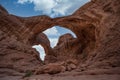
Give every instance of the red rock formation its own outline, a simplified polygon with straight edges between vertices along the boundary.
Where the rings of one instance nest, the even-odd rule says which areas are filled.
[[[82,55],[85,60],[87,62],[82,61],[81,66],[84,62],[84,66],[89,66],[90,68],[95,67],[115,67],[115,66],[118,67],[120,66],[120,59],[119,61],[120,55],[119,56],[120,50],[120,43],[119,45],[120,37],[120,30],[119,25],[120,19],[119,14],[120,16],[120,7],[119,5],[120,1],[114,0],[103,0],[105,1],[97,0],[93,0],[82,7],[78,10],[72,15],[67,17],[57,18],[55,19],[57,24],[64,27],[71,29],[77,36],[78,41],[79,39],[79,44],[81,44],[82,53],[81,51],[76,52],[79,54],[83,54],[81,55],[77,55],[79,59],[79,60],[84,60],[82,59]]]
[[[80,44],[78,39],[73,37],[71,34],[67,33],[68,34],[65,34],[61,36],[60,37],[58,42],[55,48],[54,49],[56,55],[57,53],[56,57],[57,55],[57,60],[60,61],[65,61],[69,59],[76,59],[77,57],[78,50],[79,52],[82,51],[81,48],[81,42]]]
[[[28,70],[33,70],[37,67],[43,64],[41,62],[38,54],[34,49],[33,50],[31,45],[27,44],[24,43],[24,39],[22,39],[22,36],[25,36],[21,34],[24,32],[25,32],[26,28],[24,27],[23,18],[21,18],[8,14],[8,13],[4,8],[0,7],[0,75],[3,74],[2,70],[7,69],[8,72],[12,70],[18,72],[24,72]],[[12,75],[12,73],[10,72],[11,74],[9,75]]]
[[[70,71],[77,68],[77,64],[78,64],[77,60],[73,59],[67,59],[69,60],[55,63],[50,63],[41,67],[37,69],[36,69],[34,74],[41,74],[45,73],[54,74],[67,71]]]
[[[45,64],[52,62],[56,62],[56,56],[54,55],[56,55],[53,49],[51,48],[49,39],[47,37],[44,33],[41,33],[37,35],[33,38],[35,39],[31,41],[35,41],[32,43],[36,44],[40,44],[44,47],[45,51],[45,52],[47,56],[45,56],[45,60],[44,63],[47,63]]]
[[[120,59],[119,61],[120,55],[120,42],[119,44],[120,38],[120,29],[119,25],[120,19],[119,14],[120,16],[120,5],[118,5],[120,2],[120,1],[114,0],[105,0],[101,2],[101,0],[94,0],[92,1],[81,8],[73,15],[79,16],[78,15],[85,19],[90,19],[91,17],[91,20],[95,20],[96,21],[92,23],[95,27],[95,42],[96,40],[94,50],[88,52],[88,54],[89,54],[87,59],[88,59],[86,63],[87,63],[87,66],[93,67],[97,67],[102,68],[106,66],[109,67],[119,67],[120,65]]]
[[[54,54],[54,53],[50,45],[50,42],[46,35],[43,33],[41,33],[37,35],[34,37],[34,39],[32,43],[35,45],[41,44],[44,48],[45,50],[45,52],[48,56],[50,54]]]
[[[38,66],[42,65],[41,61],[39,61],[38,56],[38,55],[31,47],[34,42],[36,36],[43,31],[55,25],[62,26],[69,29],[75,33],[77,37],[77,39],[73,38],[72,36],[68,34],[61,37],[57,46],[53,49],[50,48],[49,41],[43,36],[38,38],[39,41],[48,52],[45,52],[49,54],[47,54],[45,62],[46,61],[50,61],[47,63],[54,61],[59,61],[66,60],[69,55],[70,58],[77,59],[79,62],[79,67],[82,68],[88,68],[86,69],[95,68],[109,68],[120,67],[120,23],[120,1],[118,0],[90,0],[92,1],[83,6],[72,15],[71,16],[63,17],[52,19],[50,17],[46,16],[36,16],[24,18],[23,17],[19,17],[12,15],[9,14],[5,9],[0,6],[0,67],[1,69],[6,68],[13,69],[19,71],[33,70]],[[65,36],[66,38],[63,37]],[[45,41],[42,40],[44,39]],[[50,53],[55,53],[53,54]]]

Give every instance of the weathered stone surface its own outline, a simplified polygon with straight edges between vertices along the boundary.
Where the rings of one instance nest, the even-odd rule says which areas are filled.
[[[77,38],[80,41],[77,43],[81,44],[79,50],[81,50],[77,52],[78,60],[80,61],[80,65],[89,66],[89,68],[98,67],[104,68],[109,66],[110,67],[115,67],[120,66],[120,59],[119,61],[120,55],[120,42],[119,44],[120,38],[120,26],[119,28],[120,19],[119,14],[120,16],[120,9],[119,11],[120,6],[119,5],[120,1],[117,2],[117,0],[105,0],[103,1],[99,0],[95,0],[93,1],[92,1],[83,6],[72,15],[70,16],[59,18],[57,18],[55,19],[57,24],[59,25],[70,29],[76,34]],[[68,49],[72,51],[71,52],[75,50]]]
[[[40,61],[38,53],[33,49],[31,45],[24,43],[24,39],[22,39],[22,36],[25,36],[21,34],[27,29],[23,27],[23,19],[9,14],[8,13],[4,8],[0,7],[0,70],[6,69],[11,69],[16,72],[24,72],[28,70],[33,70],[37,67],[41,65],[42,65],[41,61]],[[2,73],[3,72],[0,72],[0,76]],[[9,73],[10,70],[8,70]],[[12,76],[12,73],[11,74]]]
[[[45,49],[47,55],[45,61],[47,61],[47,63],[54,62],[63,61],[67,61],[67,59],[76,59],[79,63],[78,67],[81,68],[87,69],[98,68],[111,68],[120,67],[120,14],[120,1],[118,0],[92,0],[92,1],[86,4],[79,9],[72,15],[70,16],[51,19],[50,17],[46,16],[36,16],[24,18],[25,17],[19,17],[14,15],[10,15],[4,8],[0,6],[0,69],[5,68],[13,69],[19,72],[24,72],[27,70],[34,70],[42,65],[42,63],[39,58],[37,53],[31,47],[35,42],[36,44],[36,39],[38,40],[38,44],[41,44]],[[54,49],[50,48],[49,41],[45,35],[41,33],[43,31],[54,26],[58,25],[69,29],[75,33],[77,37],[78,38],[73,38],[70,34],[66,34],[60,37],[59,41],[57,45]],[[70,68],[74,68],[75,67],[72,63]],[[53,68],[49,68],[50,70]]]
[[[69,71],[73,70],[77,68],[77,64],[78,64],[77,60],[73,59],[75,60],[71,59],[69,60],[55,63],[50,63],[43,66],[37,69],[36,69],[34,74],[44,74],[42,73],[54,74],[62,72]]]
[[[63,64],[57,63],[50,63],[46,65],[45,65],[40,68],[38,68],[35,72],[35,74],[44,74],[42,73],[54,74],[58,73],[63,72],[66,70],[65,66],[61,65]]]
[[[71,34],[67,33],[68,34],[65,34],[61,36],[60,37],[56,46],[55,48],[54,46],[54,50],[55,54],[58,54],[56,56],[58,61],[65,61],[69,59],[76,59],[77,58],[78,50],[79,52],[82,51],[81,48],[81,42],[80,44],[78,39],[73,37]]]
[[[117,0],[105,0],[101,2],[101,0],[96,0],[93,2],[91,2],[81,8],[73,15],[77,15],[76,16],[78,15],[86,19],[88,18],[85,18],[87,17],[91,17],[94,20],[96,20],[96,22],[91,23],[94,24],[95,28],[95,46],[93,51],[89,50],[88,54],[89,54],[87,59],[88,59],[86,63],[87,63],[87,66],[91,66],[92,69],[94,65],[94,67],[105,68],[105,66],[114,67],[118,67],[116,66],[120,67],[120,59],[119,61],[120,55],[120,42],[119,44],[120,38],[120,29],[119,25],[120,19],[119,14],[120,16],[120,9],[119,11],[120,6],[118,5],[120,2],[119,0],[117,3]],[[83,11],[83,15],[82,13]],[[85,8],[87,9],[84,9]],[[85,16],[87,16],[85,17],[84,16]]]

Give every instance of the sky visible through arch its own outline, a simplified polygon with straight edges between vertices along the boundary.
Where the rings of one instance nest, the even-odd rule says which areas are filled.
[[[60,17],[67,16],[72,14],[83,5],[91,0],[0,0],[0,4],[7,9],[7,11],[11,14],[13,14],[19,16],[26,17],[40,15],[47,15],[51,17],[51,18]],[[57,26],[56,26],[52,28],[47,30],[48,31],[43,32],[46,34],[47,34],[47,35],[51,42],[51,46],[54,47],[56,43],[59,36],[66,33],[70,33],[73,34],[70,30],[64,29]],[[42,57],[42,59],[44,54],[43,48],[41,48],[37,47],[37,49],[40,53],[41,51]]]

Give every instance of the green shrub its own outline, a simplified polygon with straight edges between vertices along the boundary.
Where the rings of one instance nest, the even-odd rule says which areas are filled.
[[[23,79],[25,77],[29,77],[34,74],[33,73],[33,72],[29,70],[27,70],[24,76],[23,75]]]

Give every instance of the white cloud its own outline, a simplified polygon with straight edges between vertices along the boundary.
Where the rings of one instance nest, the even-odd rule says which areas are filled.
[[[48,36],[59,36],[60,34],[57,29],[56,27],[52,27],[52,28],[45,30],[46,31],[42,32]]]
[[[41,45],[35,45],[31,47],[34,48],[38,51],[40,55],[40,59],[43,61],[44,61],[45,55],[46,55],[44,49]]]
[[[55,47],[58,41],[58,38],[49,38],[50,42],[52,48]]]
[[[85,3],[91,0],[18,0],[18,3],[22,4],[29,3],[33,3],[34,5],[34,9],[37,11],[43,12],[40,14],[44,14],[43,15],[45,14],[48,15],[52,17],[64,16],[72,14],[74,12],[81,6]]]
[[[28,0],[18,0],[18,3],[23,4],[26,2],[30,1]]]
[[[49,14],[51,11],[51,10],[56,4],[54,0],[32,0],[32,3],[36,6],[33,8],[37,11],[41,11],[45,12]]]

